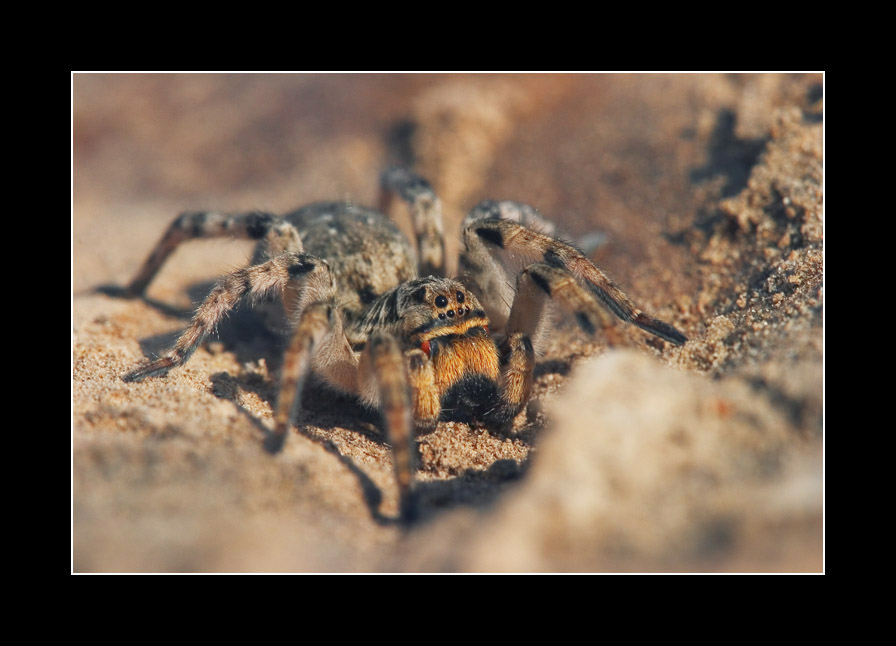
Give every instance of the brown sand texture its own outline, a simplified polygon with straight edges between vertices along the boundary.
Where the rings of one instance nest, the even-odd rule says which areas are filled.
[[[545,572],[824,572],[823,74],[383,74],[73,74],[72,361],[72,572],[540,573]],[[175,214],[197,209],[286,211],[312,201],[340,199],[375,205],[380,171],[397,159],[412,161],[443,199],[449,257],[456,260],[461,219],[481,199],[512,199],[533,204],[574,240],[601,237],[592,259],[646,310],[686,332],[690,342],[678,348],[621,323],[590,337],[561,316],[540,351],[533,400],[506,433],[449,422],[416,439],[421,518],[410,528],[396,522],[397,500],[390,453],[377,419],[345,399],[311,391],[282,453],[272,457],[261,445],[276,398],[280,349],[240,310],[183,367],[162,378],[125,384],[120,375],[170,346],[218,275],[248,263],[253,247],[245,241],[196,241],[177,249],[142,299],[117,299],[108,287],[126,285]],[[410,235],[407,215],[398,208],[394,219]]]

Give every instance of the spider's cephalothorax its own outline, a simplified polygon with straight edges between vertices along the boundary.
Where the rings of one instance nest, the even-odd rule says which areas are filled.
[[[535,359],[532,341],[545,326],[544,308],[548,300],[559,303],[588,333],[608,323],[607,311],[667,341],[680,345],[687,340],[676,328],[644,313],[581,252],[543,232],[551,225],[531,207],[513,202],[483,202],[463,221],[462,279],[445,278],[445,259],[440,202],[426,181],[410,172],[394,169],[383,175],[383,206],[397,193],[411,206],[417,245],[413,247],[388,218],[378,211],[345,203],[314,204],[283,216],[256,212],[228,215],[209,212],[187,213],[177,217],[126,290],[140,296],[173,250],[184,240],[209,237],[243,237],[260,241],[252,265],[224,276],[197,310],[192,322],[168,353],[124,375],[125,381],[137,381],[181,366],[243,297],[277,316],[280,327],[290,332],[268,448],[278,450],[294,420],[304,380],[313,373],[329,386],[380,410],[393,452],[403,518],[413,515],[413,431],[433,428],[442,419],[502,426],[510,424],[530,399]],[[507,267],[517,276],[508,281]]]
[[[418,426],[432,426],[440,419],[490,423],[505,422],[516,412],[515,406],[502,406],[498,381],[500,374],[500,355],[494,340],[489,333],[489,320],[475,295],[458,280],[429,276],[409,281],[389,291],[374,301],[354,327],[363,336],[385,331],[395,336],[405,353],[417,349],[424,355],[416,360],[421,365],[429,364],[425,377],[420,377],[410,384],[415,391],[415,417]]]

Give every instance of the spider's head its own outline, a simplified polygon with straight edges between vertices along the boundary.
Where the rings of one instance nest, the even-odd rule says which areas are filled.
[[[409,281],[383,294],[370,305],[356,327],[369,334],[378,329],[388,330],[402,340],[406,349],[418,349],[424,352],[433,363],[435,378],[440,390],[444,392],[471,377],[484,377],[490,381],[497,379],[499,367],[499,353],[488,331],[489,320],[477,297],[460,282],[452,279],[429,276]]]
[[[400,315],[404,337],[410,346],[418,348],[426,354],[432,363],[434,384],[439,393],[443,418],[469,422],[478,419],[484,419],[498,397],[499,352],[488,330],[489,319],[475,295],[456,280],[428,277],[407,283],[406,298]]]
[[[477,334],[483,331],[487,333],[489,321],[477,298],[458,281],[452,279],[432,277],[425,277],[406,283],[398,303],[398,317],[401,321],[403,335],[412,344],[420,347],[429,354],[428,347],[431,341],[450,337],[460,337]]]

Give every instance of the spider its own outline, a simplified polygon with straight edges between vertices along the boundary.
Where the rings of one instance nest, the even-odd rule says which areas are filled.
[[[312,373],[328,386],[380,411],[387,440],[392,447],[401,518],[409,521],[416,513],[413,479],[414,433],[432,430],[440,420],[453,420],[499,428],[508,426],[529,401],[535,364],[533,340],[545,331],[547,301],[557,302],[589,333],[609,324],[607,312],[673,344],[684,344],[687,338],[674,327],[643,312],[580,251],[552,236],[552,225],[531,206],[515,202],[481,202],[463,221],[459,279],[447,277],[440,201],[427,181],[409,170],[392,169],[382,175],[379,211],[345,202],[311,204],[282,216],[259,212],[225,215],[213,212],[186,212],[175,219],[125,290],[129,296],[141,296],[176,246],[193,238],[236,237],[259,240],[251,265],[225,275],[209,293],[171,350],[122,376],[129,382],[162,375],[186,362],[211,331],[243,299],[278,316],[292,335],[285,352],[272,430],[264,442],[271,452],[279,451],[296,416],[304,383]],[[409,205],[416,237],[415,247],[383,213],[397,194]],[[509,280],[507,270],[516,273],[515,283]]]

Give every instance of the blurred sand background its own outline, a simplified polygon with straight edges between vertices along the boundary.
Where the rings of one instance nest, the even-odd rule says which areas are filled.
[[[76,572],[585,572],[627,571],[822,572],[823,561],[823,75],[819,74],[701,75],[73,75],[72,569]],[[679,349],[621,324],[591,339],[562,321],[538,360],[536,394],[509,434],[449,423],[418,439],[422,521],[407,531],[398,525],[390,454],[374,418],[346,402],[311,393],[283,454],[273,457],[262,449],[263,428],[271,424],[279,351],[246,313],[238,313],[182,368],[161,379],[126,385],[119,375],[169,346],[218,275],[248,261],[252,245],[236,241],[197,241],[175,253],[142,300],[117,300],[97,288],[126,284],[176,213],[197,209],[285,211],[318,199],[375,203],[380,170],[394,161],[410,162],[431,181],[444,201],[450,255],[457,255],[460,219],[481,198],[513,199],[534,204],[574,238],[598,231],[603,241],[593,258],[642,307],[683,330],[691,340]],[[400,209],[394,217],[408,233],[410,226]]]

